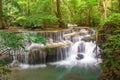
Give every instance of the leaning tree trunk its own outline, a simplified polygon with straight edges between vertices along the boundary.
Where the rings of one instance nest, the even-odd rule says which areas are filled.
[[[52,5],[54,4],[54,0],[51,0],[51,5],[50,12],[52,16],[54,14],[54,10]]]
[[[91,26],[91,9],[93,8],[88,8],[88,11],[86,17],[87,15],[86,24],[87,26]]]
[[[106,20],[107,16],[107,0],[103,0],[103,7],[104,11],[103,15]]]
[[[29,17],[30,13],[29,4],[30,3],[29,0],[27,0],[26,11],[27,9],[27,14]]]
[[[2,22],[2,0],[0,0],[0,29],[4,28],[3,27]]]
[[[59,28],[65,28],[65,26],[62,20],[62,18],[60,8],[60,0],[57,0],[56,2],[57,10],[57,14],[59,26]]]

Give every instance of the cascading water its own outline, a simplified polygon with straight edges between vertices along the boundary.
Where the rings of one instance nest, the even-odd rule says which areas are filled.
[[[88,30],[82,29],[79,31],[86,34],[82,35],[78,35],[80,36],[77,35],[77,39],[76,36],[71,38],[71,42],[72,42],[71,46],[68,52],[68,54],[69,56],[64,60],[57,62],[51,64],[53,64],[59,66],[63,66],[67,67],[72,66],[70,67],[75,66],[81,66],[85,67],[90,66],[97,66],[97,64],[101,62],[101,59],[96,57],[99,53],[99,48],[96,44],[95,41],[91,41],[87,42],[83,41],[82,38],[87,37],[92,35],[96,35],[95,34],[89,34]],[[75,35],[75,33],[69,33],[71,34],[66,34],[68,38],[69,37]],[[92,32],[94,33],[94,31]]]
[[[96,57],[99,53],[99,47],[97,46],[95,41],[91,40],[87,42],[82,38],[93,36],[95,32],[94,31],[90,31],[87,29],[77,29],[77,30],[59,31],[61,32],[54,31],[56,32],[48,32],[30,33],[26,33],[29,34],[38,34],[45,37],[48,41],[46,45],[44,45],[36,43],[29,43],[29,41],[25,40],[26,50],[27,48],[28,52],[25,52],[21,49],[17,54],[15,60],[18,60],[20,64],[20,67],[25,68],[25,70],[21,68],[17,74],[15,70],[15,73],[12,80],[98,80],[98,76],[101,72],[101,70],[99,67],[98,63],[101,62],[101,59]],[[51,49],[47,51],[46,51],[45,48]],[[46,67],[44,68],[39,68],[41,67]],[[31,68],[35,68],[36,69],[33,69]],[[51,66],[54,65],[56,66]]]
[[[65,41],[63,37],[64,33],[63,31],[58,32],[55,31],[51,32],[22,32],[23,35],[25,35],[25,39],[24,41],[25,47],[27,51],[28,52],[23,51],[22,49],[17,52],[13,58],[14,58],[13,63],[14,64],[17,59],[20,65],[21,66],[26,68],[31,65],[32,67],[37,65],[38,67],[40,63],[41,64],[45,64],[49,62],[53,62],[62,60],[66,58],[67,56],[68,58],[68,52],[69,46],[71,42],[69,41]],[[44,37],[48,40],[46,45],[35,43],[34,43],[28,42],[30,41],[26,39],[26,35],[30,35],[32,34],[37,34]],[[51,51],[46,51],[46,47],[47,48],[51,49]],[[69,33],[71,31],[67,30],[69,31],[65,31],[65,33]]]
[[[82,38],[87,37],[92,35],[95,35],[93,30],[93,34],[88,30],[84,29],[79,29],[81,30],[69,30],[57,32],[58,31],[50,32],[37,32],[25,33],[25,35],[28,34],[38,34],[46,38],[48,41],[46,45],[44,45],[36,43],[29,43],[29,41],[25,40],[24,43],[25,41],[26,50],[27,48],[28,52],[26,52],[22,50],[18,51],[17,55],[17,59],[21,65],[19,66],[23,66],[27,64],[27,66],[30,65],[34,65],[45,64],[51,62],[56,65],[59,66],[89,66],[94,65],[100,62],[101,60],[98,58],[96,58],[96,53],[99,53],[99,49],[98,47],[96,52],[96,46],[95,42],[91,41],[87,42],[83,41]],[[52,50],[47,52],[45,48],[47,48],[46,47]],[[15,56],[14,58],[16,59]]]

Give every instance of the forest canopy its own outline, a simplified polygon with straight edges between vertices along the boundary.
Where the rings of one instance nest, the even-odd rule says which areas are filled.
[[[2,22],[4,27],[6,27],[13,26],[13,25],[25,27],[38,26],[47,27],[51,27],[59,25],[59,27],[65,26],[69,23],[73,24],[77,24],[79,26],[98,26],[101,22],[102,20],[108,18],[106,17],[110,15],[113,13],[119,13],[120,11],[120,1],[118,0],[6,0],[1,0],[1,11],[4,13],[0,13],[1,16],[2,14]]]

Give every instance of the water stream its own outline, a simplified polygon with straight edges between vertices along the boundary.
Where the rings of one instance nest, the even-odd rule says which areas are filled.
[[[89,30],[83,29],[80,30],[74,30],[61,32],[53,33],[47,34],[49,33],[38,33],[41,35],[48,38],[49,40],[47,44],[48,45],[44,45],[33,43],[27,47],[30,52],[25,55],[22,54],[17,57],[19,58],[17,58],[20,63],[20,65],[19,65],[21,69],[13,72],[11,77],[12,79],[13,80],[97,80],[98,77],[101,72],[99,65],[99,64],[101,61],[101,59],[96,57],[97,54],[99,54],[99,48],[100,47],[96,46],[95,41],[91,41],[87,42],[83,41],[82,38],[92,36],[90,35],[94,35],[94,29],[92,34],[90,34]],[[44,49],[45,46],[51,47],[53,48],[52,55],[48,54]],[[82,32],[82,36],[81,34]]]
[[[19,70],[13,72],[11,78],[13,80],[97,80],[99,75],[101,71],[100,68],[96,67],[92,68],[88,68],[74,67],[70,68],[69,66],[69,68],[61,67],[51,66],[49,65],[45,68],[35,68],[29,69],[31,68],[27,69],[23,69]]]

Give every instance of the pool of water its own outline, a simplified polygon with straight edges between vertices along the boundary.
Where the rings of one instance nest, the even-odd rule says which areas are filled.
[[[99,75],[100,75],[101,71],[100,68],[96,67],[90,67],[92,68],[88,67],[87,68],[81,67],[68,67],[70,68],[66,67],[68,68],[62,67],[58,67],[50,65],[49,66],[42,68],[38,68],[22,69],[16,70],[12,72],[11,76],[11,80],[97,80]]]

